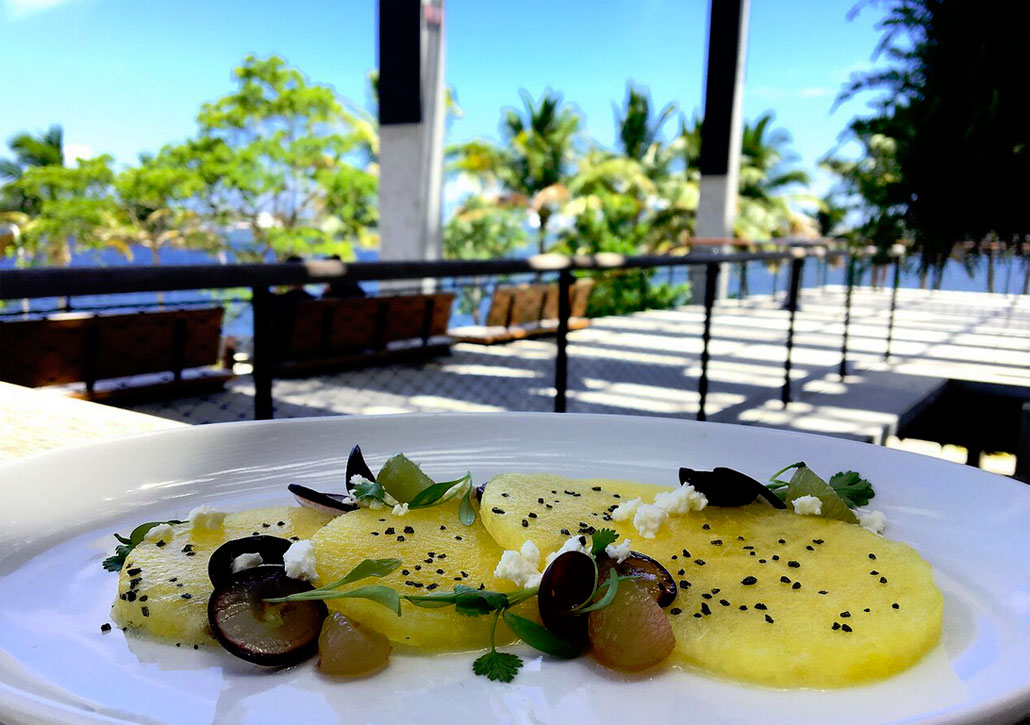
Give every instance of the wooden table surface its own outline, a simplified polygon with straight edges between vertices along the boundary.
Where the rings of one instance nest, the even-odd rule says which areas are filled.
[[[31,389],[0,382],[0,463],[17,459],[64,447],[128,436],[135,434],[181,427],[185,424],[157,417],[90,402],[65,397],[56,393]]]

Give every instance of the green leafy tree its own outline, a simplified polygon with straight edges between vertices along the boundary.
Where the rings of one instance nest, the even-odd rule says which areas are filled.
[[[450,259],[488,259],[508,257],[528,243],[529,239],[523,225],[524,214],[521,210],[498,204],[496,201],[479,196],[472,196],[464,201],[444,227],[444,257]],[[472,286],[464,287],[459,302],[459,308],[463,313],[472,315],[474,323],[479,325],[483,294],[483,279],[474,279]]]
[[[249,55],[233,73],[238,89],[219,100],[204,105],[198,115],[199,137],[166,152],[199,176],[206,185],[200,203],[211,222],[245,224],[253,240],[249,248],[232,250],[240,258],[255,260],[299,254],[337,254],[346,259],[353,258],[352,244],[369,242],[368,228],[376,223],[375,176],[352,163],[368,145],[368,131],[329,86],[310,84],[301,73],[274,56],[263,60]]]
[[[874,94],[874,114],[851,125],[851,134],[860,140],[863,133],[879,133],[891,139],[897,175],[888,198],[858,190],[872,217],[900,218],[920,255],[924,267],[941,267],[958,241],[970,241],[976,250],[988,240],[1020,250],[1030,234],[1030,210],[1025,202],[1030,192],[1030,95],[1025,91],[1030,61],[1025,49],[1026,26],[1030,25],[1030,3],[986,0],[975,3],[947,2],[940,0],[887,0],[858,5],[851,14],[870,4],[885,8],[878,26],[882,34],[874,56],[886,62],[872,71],[853,75],[838,97],[839,103],[861,94]]]

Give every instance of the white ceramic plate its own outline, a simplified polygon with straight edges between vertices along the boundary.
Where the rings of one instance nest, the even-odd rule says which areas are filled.
[[[617,416],[499,414],[326,418],[198,427],[66,450],[0,467],[0,722],[23,722],[351,722],[660,723],[669,722],[1009,722],[1030,712],[1030,487],[974,469],[860,443],[755,428]],[[760,477],[801,458],[823,473],[854,467],[877,485],[876,507],[887,513],[890,537],[911,543],[932,563],[946,602],[942,643],[914,668],[879,684],[835,691],[784,691],[743,685],[674,669],[646,678],[615,677],[586,659],[570,662],[544,660],[525,650],[527,665],[510,686],[471,676],[471,655],[395,656],[384,673],[352,683],[324,680],[310,664],[279,673],[258,671],[217,650],[188,651],[100,630],[116,588],[116,577],[99,564],[115,543],[110,535],[143,521],[181,516],[202,502],[229,510],[291,502],[284,486],[296,480],[317,488],[339,486],[348,449],[360,442],[374,469],[392,452],[405,451],[436,478],[471,470],[476,482],[509,470],[550,471],[578,477],[607,476],[673,485],[680,464],[702,469],[726,464]]]

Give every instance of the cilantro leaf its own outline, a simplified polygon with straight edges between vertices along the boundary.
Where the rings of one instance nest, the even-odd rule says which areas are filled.
[[[547,654],[564,659],[576,658],[581,652],[581,648],[574,643],[559,637],[546,628],[533,621],[514,614],[509,609],[503,609],[502,616],[505,622],[515,635],[532,647]]]
[[[121,543],[115,549],[115,554],[103,560],[102,565],[105,570],[113,572],[120,571],[132,550],[143,541],[147,533],[153,528],[162,524],[176,525],[184,523],[182,520],[173,520],[148,522],[135,527],[127,538],[116,533],[112,535]]]
[[[353,485],[351,492],[358,501],[377,501],[385,505],[385,490],[379,483],[371,481],[362,481]]]
[[[507,683],[512,681],[524,663],[517,655],[492,650],[473,661],[473,671],[476,675],[484,676],[493,681],[498,681]]]
[[[828,483],[845,502],[851,508],[867,505],[875,495],[872,485],[856,472],[852,471],[834,473]]]
[[[596,557],[604,553],[607,546],[615,542],[619,536],[614,530],[607,528],[603,528],[596,531],[592,536],[592,541],[591,552],[592,556]]]

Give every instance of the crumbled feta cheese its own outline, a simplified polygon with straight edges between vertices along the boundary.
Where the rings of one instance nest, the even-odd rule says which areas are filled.
[[[810,515],[817,516],[821,515],[822,502],[817,496],[807,495],[793,499],[792,503],[795,513],[803,515]]]
[[[701,511],[707,506],[708,502],[706,497],[700,492],[695,490],[692,485],[684,485],[673,491],[660,493],[655,496],[654,505],[664,510],[671,515],[681,515],[691,511]]]
[[[882,534],[886,527],[887,522],[886,517],[881,511],[857,511],[857,516],[861,527],[875,534]]]
[[[261,555],[256,553],[246,553],[236,557],[232,563],[232,572],[235,573],[240,571],[258,566],[264,563]]]
[[[653,539],[662,525],[667,519],[669,515],[664,509],[652,504],[642,504],[637,509],[633,519],[633,526],[643,538],[649,539]]]
[[[521,553],[516,551],[505,550],[494,570],[494,577],[509,580],[521,588],[533,587],[539,584],[541,576],[534,563],[530,561]]]
[[[393,507],[392,512],[394,516],[403,516],[407,514],[409,510],[409,506],[407,502],[398,504]]]
[[[318,578],[313,543],[309,540],[300,540],[293,543],[285,552],[283,558],[286,575],[291,578],[309,581],[314,581]]]
[[[540,552],[535,543],[531,540],[526,540],[520,550],[520,554],[535,567],[539,565],[540,557]]]
[[[564,543],[560,549],[549,554],[546,559],[546,565],[548,566],[560,555],[569,551],[576,551],[590,555],[590,550],[587,546],[587,537],[582,535],[571,537]]]
[[[641,504],[642,499],[638,497],[629,501],[622,503],[611,512],[611,516],[613,520],[619,522],[629,520],[633,515],[637,508]]]
[[[368,479],[359,474],[355,474],[351,476],[349,483],[352,487],[361,484],[373,485],[376,483]]]
[[[620,564],[627,559],[631,555],[630,540],[625,539],[619,543],[608,544],[605,549],[606,554]]]
[[[192,530],[205,529],[212,530],[220,528],[226,515],[226,513],[206,505],[202,505],[190,511],[188,518]]]
[[[151,528],[144,537],[144,540],[154,542],[163,541],[166,543],[171,541],[173,537],[173,531],[172,526],[166,523],[163,523]]]

